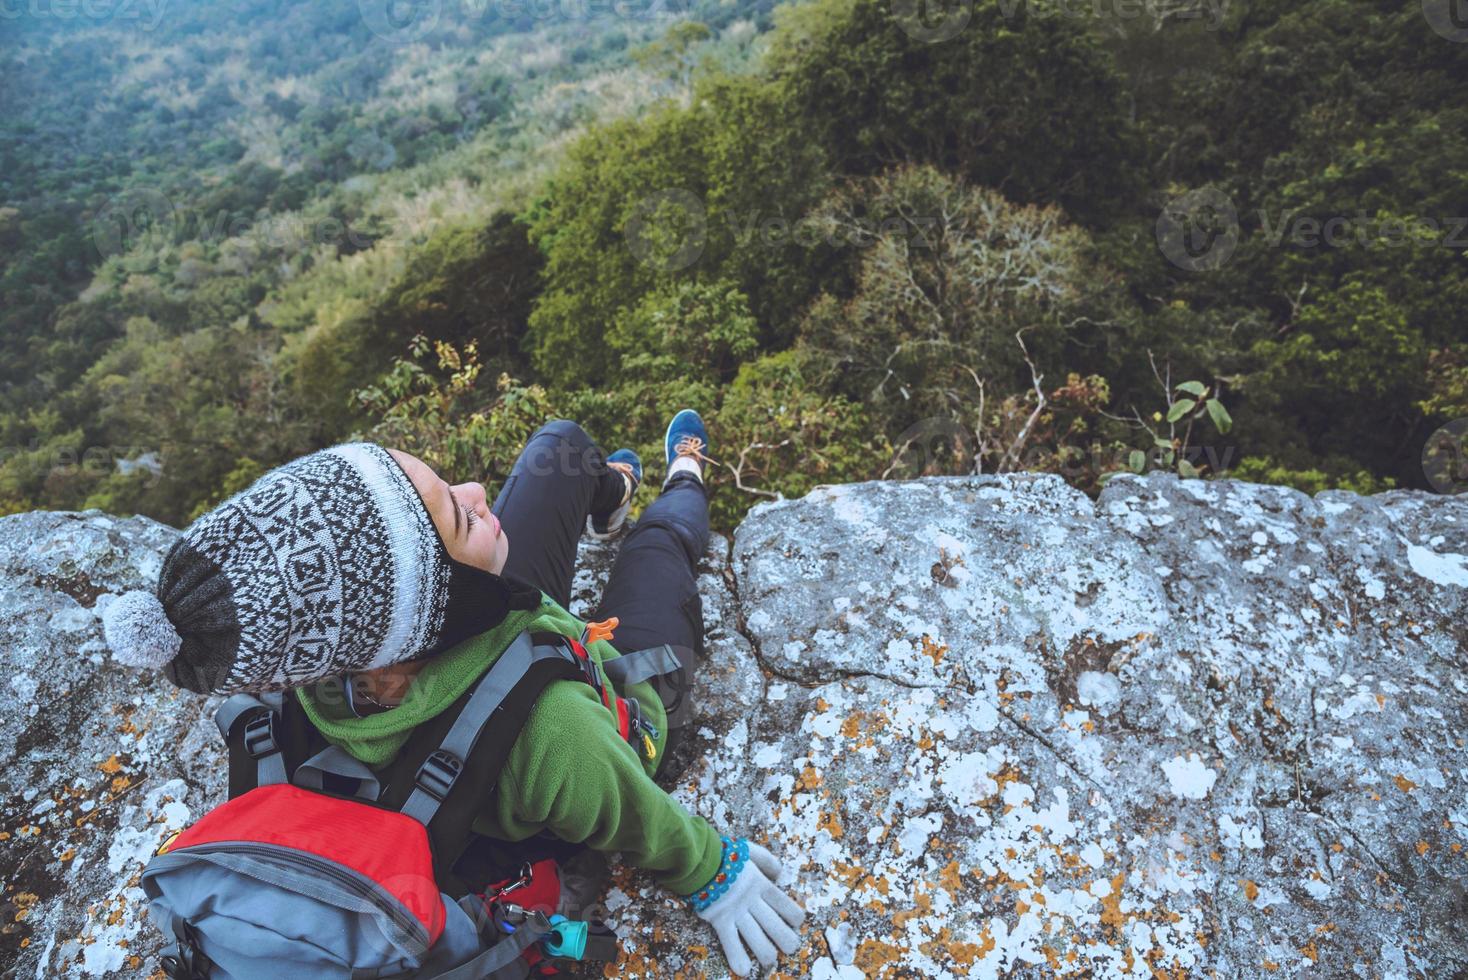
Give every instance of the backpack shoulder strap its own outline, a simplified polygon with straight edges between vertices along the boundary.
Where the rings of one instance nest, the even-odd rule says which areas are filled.
[[[447,710],[416,729],[397,758],[382,776],[385,787],[378,804],[398,809],[425,824],[428,829],[438,882],[451,895],[470,891],[452,870],[474,835],[470,826],[493,794],[512,747],[542,689],[553,680],[580,678],[582,669],[574,654],[561,645],[537,645],[528,633],[521,633],[484,675]]]
[[[216,710],[215,721],[228,750],[228,798],[232,799],[258,786],[287,782],[298,763],[327,746],[324,737],[317,733],[295,697],[279,692],[260,694],[238,694],[229,698]]]

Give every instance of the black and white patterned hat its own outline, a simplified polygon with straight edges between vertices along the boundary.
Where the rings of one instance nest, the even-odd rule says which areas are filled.
[[[317,451],[274,469],[194,522],[175,543],[164,560],[155,592],[133,591],[114,599],[103,611],[105,637],[118,659],[133,666],[161,668],[176,685],[199,692],[267,691],[299,686],[327,677],[406,661],[433,653],[498,624],[510,608],[535,608],[540,591],[454,560],[448,553],[418,493],[397,460],[380,445],[356,441]]]

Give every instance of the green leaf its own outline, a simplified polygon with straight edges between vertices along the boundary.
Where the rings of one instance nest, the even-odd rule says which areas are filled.
[[[1145,454],[1140,450],[1133,450],[1129,456],[1129,463],[1131,471],[1138,474],[1143,472],[1145,464]]]
[[[1154,444],[1157,449],[1169,450],[1173,448],[1172,441],[1158,437],[1154,437]]]
[[[1185,392],[1201,399],[1207,389],[1204,384],[1198,381],[1188,381],[1177,385],[1176,390]]]
[[[1168,450],[1163,457],[1163,465],[1170,468],[1173,464],[1175,459],[1175,454],[1172,450]]]
[[[1222,403],[1216,400],[1210,400],[1205,404],[1209,415],[1220,434],[1226,434],[1231,428],[1233,423],[1230,415]]]
[[[1178,465],[1178,474],[1184,478],[1196,478],[1200,475],[1198,470],[1192,464],[1186,460],[1179,460]]]
[[[1174,402],[1166,418],[1169,423],[1175,423],[1196,408],[1197,402],[1193,399],[1184,398]]]

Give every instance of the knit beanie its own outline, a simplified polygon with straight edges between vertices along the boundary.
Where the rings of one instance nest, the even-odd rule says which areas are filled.
[[[155,591],[130,591],[109,602],[103,613],[104,634],[117,659],[132,666],[160,668],[175,685],[201,693],[261,692],[300,686],[327,677],[422,658],[500,624],[511,609],[534,609],[541,600],[540,590],[455,560],[448,553],[417,490],[395,458],[380,445],[353,441],[317,451],[270,471],[192,523],[166,553]]]

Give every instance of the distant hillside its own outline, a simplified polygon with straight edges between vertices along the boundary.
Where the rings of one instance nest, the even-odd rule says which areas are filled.
[[[161,10],[156,21],[21,16],[0,55],[7,110],[1,123],[0,512],[92,506],[182,523],[272,465],[352,434],[397,444],[458,478],[497,479],[526,435],[548,415],[574,415],[607,443],[633,445],[654,463],[665,418],[686,403],[705,410],[720,465],[714,520],[727,529],[757,500],[802,494],[818,483],[920,473],[1051,471],[1091,495],[1118,471],[1228,474],[1305,489],[1413,487],[1451,492],[1467,487],[1468,351],[1460,321],[1468,296],[1467,44],[1434,4],[1356,0],[1145,5],[983,0],[946,8],[888,0],[618,5],[607,8],[426,2],[400,23],[368,0],[299,6],[246,2]]]

